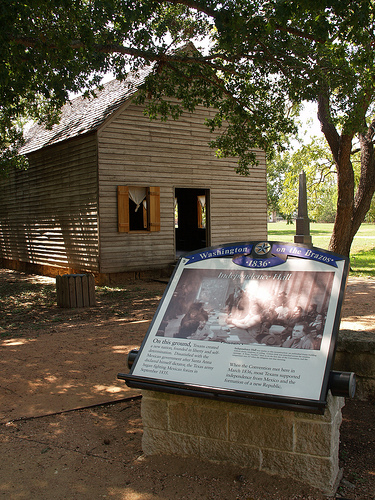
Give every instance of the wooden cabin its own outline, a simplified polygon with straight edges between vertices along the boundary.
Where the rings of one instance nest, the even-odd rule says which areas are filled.
[[[36,124],[29,132],[22,152],[29,157],[29,169],[13,171],[8,179],[0,179],[0,260],[2,267],[49,275],[93,272],[100,282],[113,282],[124,275],[130,277],[159,273],[170,268],[181,254],[203,247],[238,241],[265,239],[267,232],[266,169],[264,152],[258,151],[259,166],[252,169],[249,178],[235,174],[236,159],[218,159],[208,144],[212,137],[204,122],[212,112],[202,107],[191,113],[184,113],[179,120],[150,120],[144,113],[143,107],[135,104],[133,98],[145,75],[141,73],[122,82],[115,80],[107,84],[92,98],[77,97],[63,108],[60,122],[49,131]]]

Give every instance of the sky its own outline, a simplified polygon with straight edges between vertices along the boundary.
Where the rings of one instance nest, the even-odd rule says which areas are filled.
[[[306,130],[306,137],[308,143],[310,138],[311,137],[316,136],[321,138],[322,134],[320,124],[317,117],[317,103],[304,102],[304,108],[301,114],[300,118],[302,122],[302,128]]]

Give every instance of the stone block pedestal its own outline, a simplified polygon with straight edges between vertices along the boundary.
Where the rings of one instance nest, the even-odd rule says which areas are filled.
[[[289,477],[319,489],[329,495],[334,494],[341,478],[338,461],[339,441],[339,430],[342,418],[341,410],[344,405],[344,399],[329,395],[328,402],[324,415],[320,415],[215,401],[199,398],[143,390],[142,406],[143,434],[143,452],[147,455],[166,454],[164,455],[193,456],[204,460],[254,469],[285,478]]]

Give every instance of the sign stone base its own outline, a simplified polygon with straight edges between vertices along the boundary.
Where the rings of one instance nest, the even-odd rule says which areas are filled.
[[[339,430],[342,419],[341,409],[344,405],[344,398],[334,397],[329,393],[326,410],[322,415],[223,402],[153,391],[143,391],[142,405],[143,435],[143,452],[147,455],[163,455],[193,456],[203,460],[249,468],[286,478],[293,478],[322,491],[328,495],[334,495],[341,477],[338,458],[339,444]]]

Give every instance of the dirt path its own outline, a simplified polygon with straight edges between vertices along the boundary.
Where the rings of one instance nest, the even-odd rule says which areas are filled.
[[[131,323],[99,325],[65,328],[60,326],[57,331],[31,338],[17,338],[5,340],[1,343],[2,358],[0,380],[1,394],[0,423],[24,417],[45,415],[51,413],[110,401],[138,394],[139,390],[133,390],[117,379],[117,373],[125,369],[127,353],[133,348],[139,347],[139,336],[145,335],[149,321],[136,322]]]
[[[100,300],[98,307],[87,310],[60,310],[56,307],[34,311],[35,323],[45,313],[47,320],[42,328],[34,329],[22,323],[22,334],[16,326],[14,335],[0,341],[0,438],[2,454],[0,473],[0,499],[87,499],[112,498],[118,500],[199,499],[319,499],[319,493],[295,483],[232,468],[226,468],[193,460],[157,457],[144,458],[141,449],[142,430],[138,395],[139,391],[130,389],[117,379],[117,372],[126,370],[126,356],[132,348],[139,347],[165,287],[162,282],[129,283],[129,304],[123,300],[121,307],[130,309],[127,315],[120,314],[112,301]],[[349,402],[344,411],[341,452],[345,480],[338,495],[353,500],[367,500],[375,498],[375,462],[373,454],[375,423],[375,409],[372,403]],[[348,285],[342,323],[347,330],[375,332],[375,282],[351,278]],[[74,409],[136,396],[126,402],[78,410]],[[40,279],[2,271],[0,279]]]
[[[117,373],[127,371],[126,360],[129,350],[139,347],[150,323],[157,305],[166,285],[158,282],[142,282],[142,288],[139,282],[127,285],[133,291],[131,311],[127,316],[116,316],[113,302],[98,301],[98,307],[82,310],[60,309],[56,306],[51,309],[45,325],[42,329],[34,330],[23,325],[22,335],[3,339],[0,343],[0,422],[27,417],[44,415],[56,412],[115,400],[139,394],[137,390],[131,389],[117,379]],[[348,285],[341,323],[342,328],[357,331],[375,332],[375,281],[351,278]],[[21,279],[25,276],[3,271],[0,279]],[[54,284],[54,279],[33,277],[35,279]],[[56,314],[61,321],[54,321]],[[144,297],[149,297],[149,301],[145,301]]]
[[[362,332],[360,331],[375,333],[375,280],[361,278],[349,277],[342,312],[342,316],[340,328],[344,330],[350,330],[354,332]]]
[[[252,500],[319,500],[325,498],[316,491],[291,480],[283,480],[260,473],[228,466],[224,467],[193,459],[170,457],[146,457],[142,455],[141,442],[142,430],[140,412],[140,401],[135,401],[17,422],[0,427],[0,444],[2,457],[0,471],[0,498],[7,500],[95,500],[105,498],[115,500]],[[341,465],[344,469],[344,479],[336,497],[352,500],[373,500],[375,488],[373,448],[375,410],[364,403],[351,404],[345,410],[341,433],[342,438]],[[372,438],[366,429],[372,418]]]

